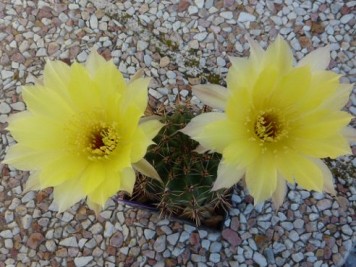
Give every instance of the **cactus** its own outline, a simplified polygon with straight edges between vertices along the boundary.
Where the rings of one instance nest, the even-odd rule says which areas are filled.
[[[154,140],[156,144],[150,147],[146,155],[146,159],[153,165],[160,175],[163,181],[163,184],[158,183],[157,181],[141,175],[138,176],[137,181],[134,188],[133,199],[142,202],[149,202],[154,204],[160,211],[162,215],[173,215],[189,219],[195,222],[198,227],[201,224],[214,227],[224,219],[222,215],[222,209],[226,210],[229,204],[228,198],[229,190],[211,191],[212,186],[216,178],[217,167],[222,157],[216,153],[211,153],[199,154],[193,151],[199,144],[182,133],[178,131],[184,127],[193,117],[193,113],[189,108],[182,106],[178,106],[172,114],[164,115],[162,121],[166,124]]]

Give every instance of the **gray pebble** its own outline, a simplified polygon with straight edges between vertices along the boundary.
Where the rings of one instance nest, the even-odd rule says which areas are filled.
[[[153,245],[155,251],[158,252],[163,252],[166,248],[166,236],[164,235],[160,236],[159,236],[154,243],[154,247]]]
[[[75,262],[76,267],[81,267],[85,266],[93,260],[93,256],[86,256],[82,257],[76,257],[74,260],[74,264]]]

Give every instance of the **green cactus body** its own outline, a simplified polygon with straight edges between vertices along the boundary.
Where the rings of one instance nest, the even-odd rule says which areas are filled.
[[[189,219],[193,221],[198,225],[217,226],[224,218],[220,212],[226,209],[229,204],[228,198],[229,190],[211,191],[214,182],[216,178],[217,168],[221,158],[220,154],[214,153],[199,154],[193,151],[199,144],[179,131],[194,117],[192,110],[182,106],[176,108],[173,114],[163,116],[163,121],[165,125],[154,140],[157,145],[151,146],[146,154],[146,158],[155,168],[163,180],[163,185],[150,178],[142,176],[138,177],[134,190],[133,199],[143,202],[150,202],[157,206],[160,210],[162,215],[173,215]]]

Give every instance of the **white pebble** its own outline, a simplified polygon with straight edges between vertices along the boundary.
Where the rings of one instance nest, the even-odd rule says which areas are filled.
[[[253,259],[259,266],[264,267],[262,266],[267,266],[267,261],[265,257],[261,254],[257,252],[255,252],[253,256]]]
[[[299,253],[292,254],[292,258],[295,262],[299,262],[304,259],[304,257],[303,253],[299,252]]]
[[[220,254],[216,253],[211,253],[209,259],[210,261],[216,263],[220,262]]]
[[[203,8],[204,6],[204,0],[196,0],[194,1],[197,7],[199,8]]]
[[[75,262],[76,267],[81,267],[86,265],[93,260],[93,256],[86,256],[82,257],[78,257],[74,259],[74,264]]]
[[[239,15],[238,20],[240,22],[250,22],[255,21],[256,17],[255,16],[245,12],[241,12]]]
[[[78,245],[76,238],[72,236],[73,237],[69,237],[64,239],[60,241],[59,245],[69,247],[77,247]]]
[[[2,79],[4,80],[13,76],[13,72],[11,71],[6,70],[2,70],[1,73]]]
[[[140,40],[137,42],[137,50],[139,51],[143,51],[147,48],[149,44],[147,42]]]
[[[354,14],[348,14],[344,15],[342,18],[341,16],[340,22],[344,24],[348,23],[354,16]]]
[[[5,230],[1,232],[0,231],[0,236],[6,239],[6,238],[10,238],[10,240],[13,236],[12,232],[9,230]]]
[[[230,11],[224,11],[226,12],[221,12],[220,15],[222,17],[229,20],[233,18],[233,13]]]
[[[11,112],[11,107],[5,102],[1,102],[0,105],[0,113],[5,114],[7,114]]]
[[[189,6],[188,11],[189,14],[191,15],[197,13],[198,13],[199,10],[198,9],[196,6],[191,6],[193,5]]]
[[[22,102],[18,102],[10,104],[13,109],[18,111],[22,111],[25,110],[25,104]]]
[[[94,15],[93,14],[90,18],[90,25],[92,29],[97,29],[98,27],[98,20],[96,16]]]
[[[202,41],[207,37],[208,33],[206,32],[203,32],[196,34],[193,38],[198,41]]]
[[[168,243],[174,246],[174,244],[175,246],[179,238],[179,233],[173,233],[175,234],[168,235],[167,238]]]

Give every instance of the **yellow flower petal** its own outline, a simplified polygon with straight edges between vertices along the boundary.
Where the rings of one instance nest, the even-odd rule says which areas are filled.
[[[298,185],[305,189],[310,190],[314,190],[320,192],[322,191],[324,185],[324,181],[323,174],[320,168],[311,159],[307,158],[295,153],[289,153],[285,155],[283,165],[284,163],[284,172],[288,174],[282,176],[292,176],[295,180]]]
[[[246,38],[249,44],[250,48],[250,57],[255,63],[259,63],[263,57],[264,55],[264,51],[260,45],[254,40],[249,36],[248,35],[244,38]]]
[[[66,210],[79,201],[85,197],[86,195],[83,190],[82,186],[79,180],[75,180],[71,179],[73,180],[69,180],[65,183],[54,187],[53,192],[54,203],[58,206],[58,212],[62,212]]]
[[[287,191],[287,185],[285,179],[283,178],[279,175],[277,175],[277,185],[276,189],[272,195],[272,202],[275,209],[278,210],[281,205],[283,204]]]
[[[222,153],[225,148],[236,139],[237,135],[232,130],[235,126],[227,120],[219,120],[214,122],[213,122],[206,126],[203,131],[200,135],[196,135],[195,138],[203,147],[209,146],[211,151],[215,151],[221,153]]]
[[[268,154],[259,157],[253,165],[249,165],[246,169],[246,185],[249,192],[253,197],[255,201],[255,205],[264,201],[271,197],[275,191],[277,187],[277,169],[274,160],[273,156]]]
[[[122,190],[127,192],[130,196],[132,194],[134,185],[136,180],[135,173],[132,168],[126,168],[122,170],[121,177],[121,186]]]
[[[152,119],[142,121],[141,119],[139,126],[143,131],[147,137],[147,138],[151,139],[155,137],[164,125],[163,123],[159,122],[156,118],[152,118]]]
[[[223,120],[225,119],[225,114],[218,112],[211,112],[209,113],[204,113],[194,117],[188,125],[180,131],[187,135],[192,136],[190,137],[194,138],[198,136],[204,132],[204,127],[210,123],[213,122]]]
[[[274,42],[268,47],[265,54],[263,63],[265,67],[272,65],[277,68],[277,69],[281,74],[286,73],[292,69],[293,57],[292,51],[291,50],[287,42],[280,36],[278,36]]]
[[[109,198],[116,194],[119,190],[123,190],[121,186],[122,183],[120,173],[112,172],[108,172],[107,170],[105,178],[105,182],[99,183],[101,184],[97,186],[94,191],[91,191],[88,195],[88,205],[97,210],[96,212],[98,212],[98,208],[104,208],[105,204]],[[96,207],[97,204],[100,207]]]
[[[60,154],[50,160],[52,161],[47,161],[45,167],[41,168],[39,177],[41,186],[43,188],[60,185],[64,183],[69,180],[79,179],[85,170],[88,164],[86,160],[79,159],[72,155],[68,154]],[[64,168],[60,166],[67,166]]]
[[[25,187],[23,193],[27,193],[28,191],[37,190],[42,190],[39,177],[39,172],[37,171],[32,171],[25,185]]]
[[[139,172],[148,177],[150,177],[162,182],[162,181],[159,175],[152,165],[146,160],[145,159],[141,159],[141,160],[133,164],[132,165],[135,170]]]
[[[80,178],[84,192],[88,195],[98,189],[99,185],[100,185],[105,181],[106,183],[107,174],[105,168],[105,166],[100,162],[95,162],[95,163],[88,165],[86,169],[83,172],[83,176],[82,174]]]
[[[142,159],[146,153],[147,149],[147,147],[154,143],[153,142],[150,138],[147,137],[141,128],[138,128],[132,138],[137,141],[132,145],[131,156],[131,162],[134,163],[135,163]]]
[[[309,114],[295,121],[292,135],[297,136],[304,139],[309,138],[314,139],[327,138],[335,135],[335,131],[330,131],[330,129],[341,129],[351,121],[352,117],[349,113],[344,112],[340,111],[331,112],[327,110],[315,110],[315,112]]]
[[[126,105],[126,103],[134,103],[137,105],[138,109],[142,111],[142,115],[143,114],[146,108],[148,100],[148,97],[147,88],[150,81],[150,78],[142,78],[131,81],[128,85],[128,88],[126,93],[123,97],[123,105]]]
[[[271,97],[271,102],[278,107],[283,107],[289,113],[293,113],[298,112],[299,104],[300,102],[304,102],[307,94],[310,89],[311,78],[311,74],[309,66],[304,67],[296,68],[292,70],[281,78],[279,77],[274,79],[280,79],[276,89]],[[263,86],[263,80],[261,77],[261,86]],[[260,91],[260,95],[264,92]],[[259,98],[257,94],[255,98]]]
[[[258,143],[255,142],[250,140],[243,139],[241,140],[237,140],[226,147],[222,153],[228,165],[229,164],[241,165],[245,167],[255,162],[255,161],[260,154],[261,152],[261,148]]]
[[[311,159],[314,164],[316,164],[322,172],[324,183],[323,187],[323,191],[324,191],[334,196],[336,196],[336,192],[334,186],[333,180],[333,176],[331,172],[327,166],[322,160],[318,159]]]
[[[32,113],[36,115],[42,115],[43,117],[47,116],[53,120],[62,118],[65,115],[70,116],[73,112],[72,103],[69,97],[64,98],[61,94],[58,93],[58,90],[54,90],[41,86],[38,85],[34,86],[26,86],[22,88],[22,96],[27,106],[27,109]],[[42,101],[45,97],[46,101]]]
[[[55,91],[63,97],[67,97],[68,95],[67,88],[69,83],[70,75],[70,68],[68,65],[61,61],[55,61],[47,60],[46,63],[44,70],[43,77],[44,86],[50,90]]]
[[[302,60],[298,62],[297,67],[300,66],[310,66],[311,70],[313,71],[317,71],[326,69],[328,67],[330,60],[330,47],[328,44],[327,46],[319,48],[311,52],[307,55]]]
[[[348,101],[353,88],[353,84],[339,84],[338,87],[337,91],[327,100],[322,104],[322,107],[325,108],[329,109],[332,108],[338,110],[344,108]]]
[[[347,140],[340,134],[339,135],[335,135],[328,138],[311,140],[309,139],[303,139],[295,140],[294,144],[297,151],[303,154],[309,155],[314,157],[325,158],[325,157],[336,158],[342,155],[352,154],[351,149]]]
[[[93,47],[90,51],[90,53],[85,64],[85,67],[88,71],[91,77],[93,77],[96,75],[97,71],[101,69],[101,68],[105,68],[108,66],[113,66],[115,65],[111,62],[107,62],[102,56],[101,57],[95,48]]]
[[[243,58],[229,57],[229,59],[232,65],[230,67],[232,71],[229,71],[227,75],[226,81],[228,88],[229,91],[234,91],[239,89],[240,88],[245,87],[249,85],[251,81],[249,80],[253,74],[254,74],[259,70],[253,69],[251,69],[251,65],[247,58]],[[250,75],[245,75],[248,74]]]
[[[56,157],[56,153],[54,151],[52,154],[48,153],[49,154],[43,154],[42,151],[38,151],[34,150],[30,147],[20,144],[16,144],[9,147],[5,158],[3,161],[3,163],[11,165],[19,169],[28,170],[38,170],[43,163],[47,163],[51,162],[53,157]]]
[[[245,169],[241,168],[238,168],[238,166],[234,165],[227,164],[223,159],[219,164],[217,172],[217,177],[212,189],[214,191],[224,188],[229,188],[233,186],[234,184],[238,183],[245,173]]]
[[[255,109],[259,109],[264,106],[275,89],[276,83],[278,80],[278,74],[279,74],[277,69],[273,67],[266,67],[266,68],[262,70],[254,85],[253,90],[252,97],[254,104],[253,108],[254,107]],[[260,98],[261,94],[263,94],[265,98]]]
[[[193,94],[194,94],[205,104],[214,108],[221,109],[219,110],[224,110],[227,101],[228,93],[225,87],[213,84],[204,84],[200,85],[197,85],[192,87]]]

